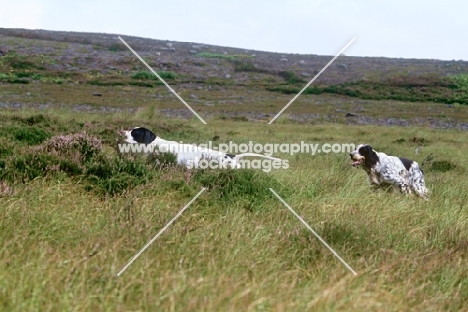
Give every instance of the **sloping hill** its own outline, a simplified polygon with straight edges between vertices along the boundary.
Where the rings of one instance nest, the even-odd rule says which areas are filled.
[[[239,81],[243,80],[236,72],[253,72],[259,75],[265,74],[282,75],[279,73],[289,71],[300,77],[310,77],[319,72],[332,56],[284,54],[186,42],[178,42],[127,36],[121,36],[126,42],[152,65],[164,70],[176,67],[183,73],[193,78],[223,77],[227,74],[237,76]],[[48,55],[56,63],[49,69],[62,70],[70,70],[70,67],[86,71],[93,70],[131,69],[134,65],[128,58],[133,60],[133,56],[114,34],[85,33],[38,30],[10,29],[0,28],[0,49],[3,53],[12,50],[24,55]],[[320,79],[320,83],[335,84],[379,77],[381,80],[399,73],[414,76],[429,74],[452,75],[468,72],[468,62],[419,59],[399,59],[372,57],[356,57],[340,56]],[[227,60],[226,64],[220,60]],[[21,38],[26,40],[16,41]]]
[[[193,116],[127,48],[114,34],[105,34],[0,28],[0,81],[9,92],[0,98],[0,107],[20,107],[26,105],[48,106],[52,105],[69,106],[82,110],[97,108],[103,110],[134,109],[153,104],[166,115],[180,117]],[[459,104],[468,104],[468,62],[452,61],[340,56],[304,93],[288,111],[290,118],[296,121],[372,123],[395,125],[429,124],[436,127],[451,127],[468,128],[466,114]],[[209,45],[197,43],[166,41],[127,36],[121,37],[203,115],[267,120],[275,114],[311,79],[329,62],[332,56],[285,54]],[[434,105],[430,103],[448,104],[446,106]],[[412,103],[426,103],[422,107]],[[23,87],[28,89],[24,98]]]

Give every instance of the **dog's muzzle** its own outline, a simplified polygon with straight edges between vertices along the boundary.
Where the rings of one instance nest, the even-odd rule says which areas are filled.
[[[350,156],[353,161],[351,164],[351,165],[355,167],[359,166],[364,162],[365,158],[364,156],[358,155],[359,154],[352,152],[354,153],[350,153]]]

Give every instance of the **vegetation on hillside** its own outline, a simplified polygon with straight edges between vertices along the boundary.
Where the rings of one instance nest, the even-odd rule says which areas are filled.
[[[463,74],[447,77],[442,77],[435,75],[412,76],[402,75],[396,76],[388,79],[376,81],[362,81],[337,85],[316,85],[308,87],[303,94],[321,94],[326,93],[342,95],[364,99],[373,100],[392,100],[416,102],[434,102],[450,104],[468,104],[468,75]],[[268,87],[268,90],[288,94],[296,94],[303,88],[295,81],[286,86],[276,86]]]

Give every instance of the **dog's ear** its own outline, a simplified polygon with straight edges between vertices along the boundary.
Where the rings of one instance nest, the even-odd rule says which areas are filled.
[[[156,135],[151,131],[150,130],[143,127],[138,127],[140,128],[135,128],[131,131],[131,135],[136,142],[142,144],[149,144],[152,142],[156,139]]]
[[[372,154],[373,150],[371,146],[367,145],[364,146],[359,149],[359,154],[363,156],[367,156]]]
[[[373,167],[378,161],[379,163],[379,158],[376,152],[373,150],[371,146],[367,145],[365,146],[363,146],[359,151],[360,154],[365,157],[365,161],[364,163],[366,167]]]

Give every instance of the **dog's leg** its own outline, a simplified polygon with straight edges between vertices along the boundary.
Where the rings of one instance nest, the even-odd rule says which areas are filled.
[[[412,182],[411,187],[417,195],[426,200],[428,200],[428,191],[426,187],[425,186],[424,179],[417,181],[413,181],[413,184]]]
[[[408,175],[404,174],[394,174],[397,172],[390,170],[381,170],[380,175],[381,179],[386,183],[394,185],[400,190],[400,192],[406,195],[409,195],[410,193],[409,185],[408,181],[405,177]]]
[[[397,182],[397,185],[400,190],[400,192],[404,193],[405,195],[409,195],[411,194],[410,189],[408,184],[403,181],[399,182]]]
[[[415,166],[417,167],[412,167],[409,172],[409,180],[411,189],[419,196],[424,199],[428,201],[427,195],[428,197],[428,191],[425,185],[424,177],[423,173],[419,167],[420,166]]]
[[[413,188],[415,192],[415,193],[422,198],[426,200],[428,200],[428,190],[422,185],[417,185]]]

